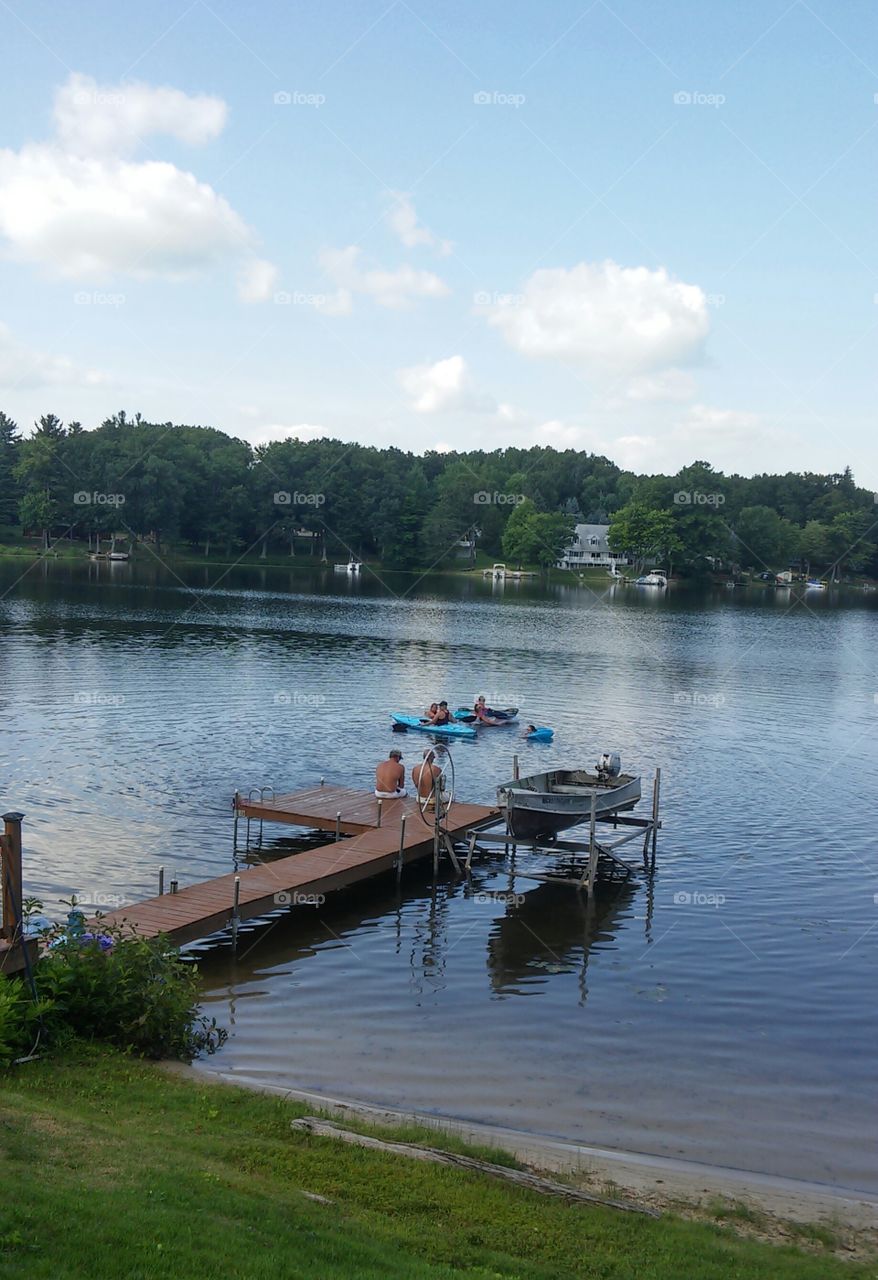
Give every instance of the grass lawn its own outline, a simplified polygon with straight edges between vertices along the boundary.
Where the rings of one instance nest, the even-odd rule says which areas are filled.
[[[865,1280],[875,1269],[741,1239],[725,1228],[666,1217],[659,1221],[602,1209],[567,1205],[478,1176],[290,1132],[289,1120],[305,1108],[279,1099],[181,1079],[112,1052],[78,1047],[64,1057],[24,1065],[3,1079],[0,1091],[0,1266],[3,1274],[56,1279],[71,1277],[254,1280],[294,1277],[519,1278],[595,1277],[604,1280],[836,1280]],[[329,1198],[330,1204],[313,1201],[306,1192]]]

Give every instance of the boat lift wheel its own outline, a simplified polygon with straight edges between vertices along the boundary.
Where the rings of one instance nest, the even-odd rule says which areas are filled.
[[[431,749],[432,756],[429,760],[430,765],[435,764],[441,769],[439,775],[434,777],[432,788],[426,795],[422,795],[419,787],[417,796],[419,812],[424,823],[430,827],[440,826],[450,811],[454,800],[455,780],[454,761],[449,749],[443,744],[438,744]],[[428,763],[428,759],[424,757],[423,764]]]

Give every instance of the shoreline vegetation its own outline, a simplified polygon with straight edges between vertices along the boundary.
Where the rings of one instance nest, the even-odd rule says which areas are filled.
[[[335,571],[332,561],[325,562],[306,555],[274,554],[263,556],[256,552],[230,557],[222,551],[212,551],[206,556],[203,551],[186,546],[168,545],[163,548],[160,557],[139,543],[128,562],[135,561],[141,565],[207,567],[281,570],[302,575]],[[91,553],[87,542],[65,538],[57,540],[46,552],[36,539],[10,538],[7,532],[5,539],[0,533],[0,561],[28,559],[32,562],[46,560],[82,563],[89,561]],[[461,579],[481,579],[483,570],[490,570],[494,560],[480,552],[472,565],[416,566],[406,570],[374,561],[363,561],[363,571],[373,576],[438,577]],[[520,566],[535,582],[574,585],[584,582],[603,585],[614,582],[606,568],[583,567],[574,569],[541,566],[535,562],[522,562]],[[859,589],[875,587],[877,580],[862,574],[848,573],[843,579],[830,584],[834,587]],[[748,571],[735,573],[733,585],[763,588],[775,584],[761,579],[757,573]],[[732,576],[729,572],[704,572],[697,577],[686,580],[707,585],[727,585]],[[634,569],[630,566],[622,578],[634,579]],[[780,572],[780,566],[774,566],[772,572]]]
[[[254,447],[211,427],[148,422],[120,411],[92,430],[45,413],[27,437],[0,411],[0,540],[34,537],[45,552],[70,536],[117,549],[144,543],[161,559],[165,547],[198,549],[207,559],[219,548],[225,564],[250,556],[364,562],[406,572],[474,567],[480,555],[515,568],[552,569],[572,544],[577,523],[606,525],[609,550],[630,560],[634,576],[657,564],[681,576],[794,569],[835,582],[854,573],[878,577],[875,494],[856,484],[852,472],[727,475],[700,459],[672,474],[645,475],[623,470],[606,457],[582,451],[535,447],[417,454],[326,438],[304,441],[293,437]]]
[[[75,1042],[58,1055],[15,1066],[3,1079],[0,1114],[4,1138],[0,1155],[7,1186],[17,1190],[0,1204],[0,1258],[36,1279],[104,1275],[258,1280],[277,1276],[449,1278],[454,1275],[562,1280],[567,1277],[601,1276],[621,1280],[727,1280],[865,1280],[874,1275],[875,1233],[853,1231],[841,1223],[801,1223],[773,1218],[740,1201],[709,1199],[699,1206],[666,1199],[659,1219],[586,1204],[569,1203],[459,1168],[425,1164],[383,1151],[358,1148],[295,1128],[291,1122],[313,1112],[313,1105],[271,1096],[140,1061],[115,1049]],[[511,1155],[412,1125],[386,1128],[347,1116],[345,1127],[386,1140],[425,1145],[515,1168]],[[570,1182],[610,1199],[620,1189],[571,1175]]]

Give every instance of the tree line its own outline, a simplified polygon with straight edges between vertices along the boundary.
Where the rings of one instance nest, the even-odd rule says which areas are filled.
[[[801,565],[834,573],[878,573],[875,525],[878,514],[873,493],[857,486],[848,467],[836,474],[726,475],[700,460],[672,475],[639,476],[594,453],[540,447],[415,454],[324,438],[311,441],[292,439],[256,447],[210,427],[148,422],[120,411],[93,430],[46,413],[26,438],[12,419],[0,412],[0,530],[42,538],[44,547],[61,537],[89,540],[116,534],[162,546],[184,544],[208,554],[353,555],[403,569],[441,567],[479,550],[520,563],[549,565],[559,558],[578,520],[610,524],[610,544],[640,565],[650,560],[669,562],[683,573],[699,573],[719,565],[751,568]]]

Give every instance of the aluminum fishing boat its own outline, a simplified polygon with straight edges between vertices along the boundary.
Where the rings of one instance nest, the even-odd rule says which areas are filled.
[[[555,769],[533,774],[502,784],[497,791],[498,806],[505,811],[508,828],[516,838],[524,840],[549,838],[561,831],[590,821],[593,806],[596,818],[633,808],[641,799],[641,777],[621,772],[621,761],[616,753],[605,753],[593,771],[582,769]]]

